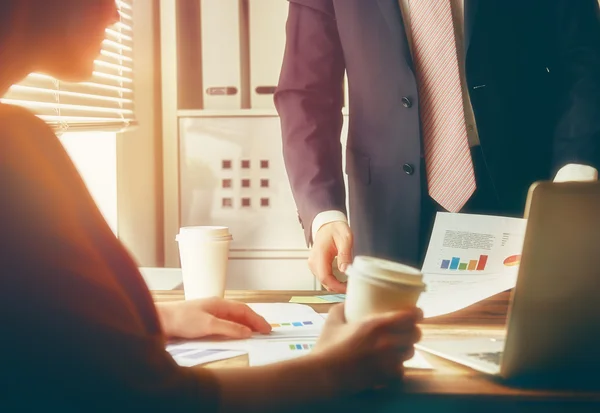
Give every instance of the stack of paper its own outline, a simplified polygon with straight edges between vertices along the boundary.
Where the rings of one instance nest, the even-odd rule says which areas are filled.
[[[272,325],[272,332],[268,335],[255,334],[248,340],[204,340],[184,341],[168,344],[167,350],[178,364],[184,366],[191,366],[238,356],[248,353],[251,366],[264,365],[295,358],[309,353],[315,345],[325,322],[325,318],[306,305],[286,303],[254,303],[249,305],[252,309],[265,318]],[[406,368],[431,368],[420,356],[404,364]]]
[[[248,350],[242,349],[237,349],[227,348],[227,344],[223,346],[218,343],[202,342],[186,342],[179,344],[168,344],[167,350],[179,365],[189,367],[197,365],[222,360],[239,356],[246,354]]]
[[[253,343],[249,355],[249,361],[251,366],[257,366],[269,364],[291,359],[308,354],[313,348],[317,340],[305,339],[298,339],[296,340],[267,340],[260,343]],[[404,368],[417,369],[432,369],[432,366],[423,357],[420,353],[415,352],[415,356],[404,363]]]

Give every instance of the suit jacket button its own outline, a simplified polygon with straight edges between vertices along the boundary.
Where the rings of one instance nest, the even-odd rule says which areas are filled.
[[[402,104],[405,108],[411,108],[412,106],[412,102],[408,97],[405,96],[401,98]]]
[[[403,169],[406,174],[409,175],[413,175],[414,173],[414,167],[410,164],[407,163],[403,165]]]

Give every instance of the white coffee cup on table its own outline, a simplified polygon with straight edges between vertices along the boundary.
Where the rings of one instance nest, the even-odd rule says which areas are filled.
[[[220,226],[183,226],[176,238],[179,248],[185,300],[213,297],[224,297],[230,245],[232,238],[228,227]]]

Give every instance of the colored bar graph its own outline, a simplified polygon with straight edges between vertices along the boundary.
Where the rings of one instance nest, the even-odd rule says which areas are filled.
[[[488,258],[488,255],[480,255],[479,260],[470,260],[461,262],[461,259],[458,257],[453,257],[450,259],[442,259],[441,262],[440,269],[448,270],[471,271],[481,271],[485,270]]]
[[[310,343],[312,344],[303,343],[305,344],[289,344],[289,350],[293,351],[304,350],[312,350],[314,346],[314,344]]]
[[[485,270],[486,265],[488,258],[488,256],[486,255],[480,255],[479,261],[477,266],[476,269],[476,270],[481,271]]]
[[[304,321],[302,322],[296,322],[276,323],[270,323],[271,327],[275,328],[284,327],[295,327],[310,326],[315,324],[311,321]]]

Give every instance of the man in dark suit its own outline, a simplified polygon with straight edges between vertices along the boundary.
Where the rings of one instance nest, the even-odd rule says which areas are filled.
[[[336,254],[342,272],[355,254],[366,254],[417,265],[422,261],[436,210],[521,216],[529,185],[534,181],[552,179],[557,173],[577,169],[580,175],[595,176],[600,157],[600,32],[597,0],[290,0],[285,57],[274,101],[281,118],[285,164],[308,244],[312,246],[309,264],[313,272],[329,290],[344,291],[346,287],[332,276],[331,263]],[[347,223],[340,137],[341,132],[344,70],[349,84],[349,127],[346,156],[352,231]]]

